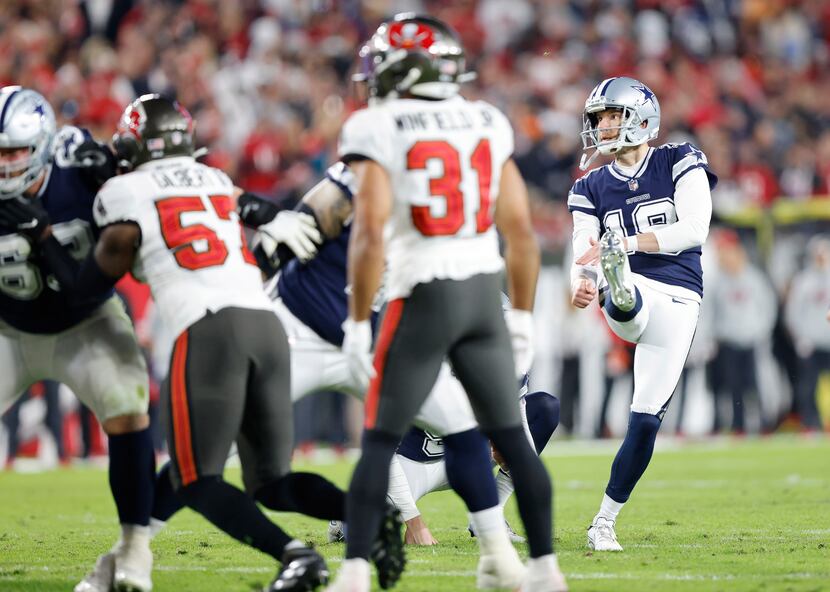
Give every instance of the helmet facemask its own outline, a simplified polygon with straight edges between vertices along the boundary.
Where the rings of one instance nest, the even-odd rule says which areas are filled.
[[[19,87],[6,87],[0,93],[0,101],[2,105],[3,120],[0,124],[0,147],[5,153],[0,160],[0,199],[7,199],[21,196],[41,178],[51,163],[56,124],[52,109],[43,97],[37,92]],[[15,156],[9,155],[13,151]]]
[[[595,87],[587,99],[583,113],[583,130],[580,135],[583,143],[583,154],[580,164],[580,169],[585,170],[598,155],[610,155],[618,153],[623,147],[636,147],[658,136],[660,121],[660,111],[659,104],[653,92],[637,80],[625,77],[619,77],[605,80]],[[620,125],[598,129],[598,113],[612,109],[620,110]],[[600,135],[617,130],[617,135],[614,139],[603,141]],[[593,154],[586,153],[593,148]]]

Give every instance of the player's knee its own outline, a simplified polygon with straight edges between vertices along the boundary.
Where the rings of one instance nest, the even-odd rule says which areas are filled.
[[[121,415],[107,419],[102,422],[102,427],[105,433],[110,436],[123,434],[140,431],[149,427],[150,423],[149,415],[146,413],[138,413],[134,414],[129,414]]]
[[[652,439],[656,437],[662,422],[661,418],[657,415],[648,413],[642,413],[631,411],[628,430],[628,436],[640,440]]]
[[[558,398],[546,392],[535,392],[526,396],[526,412],[528,424],[537,453],[541,453],[558,425],[560,418],[560,403]]]

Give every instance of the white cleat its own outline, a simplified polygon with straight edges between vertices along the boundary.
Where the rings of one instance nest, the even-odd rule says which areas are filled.
[[[323,592],[370,592],[371,586],[371,573],[368,561],[364,559],[347,559],[342,562],[341,567],[335,579]]]
[[[614,528],[614,522],[605,518],[597,516],[593,521],[587,532],[588,547],[593,550],[598,551],[622,551],[623,549],[617,540]]]
[[[343,522],[335,520],[331,520],[328,525],[327,534],[327,540],[329,543],[340,542],[345,542],[345,532],[343,526]]]
[[[520,586],[524,580],[526,569],[514,548],[511,544],[510,549],[500,553],[481,555],[478,564],[476,585],[478,589],[505,589],[514,590]]]
[[[621,237],[611,230],[605,232],[600,239],[599,248],[600,252],[599,259],[602,272],[608,284],[612,301],[621,311],[628,311],[634,308],[636,301],[636,297],[631,278],[631,273],[625,246]]]
[[[559,567],[557,557],[552,554],[534,559],[529,559],[528,563],[526,576],[518,592],[568,592],[568,586],[564,576]]]
[[[516,533],[507,520],[505,520],[505,525],[507,532],[509,540],[513,543],[525,543],[526,539],[517,533]],[[468,530],[472,538],[477,536],[475,532],[473,524],[469,522],[468,526]]]
[[[153,556],[148,544],[134,544],[129,546],[123,545],[116,551],[114,559],[115,567],[113,582],[113,591],[118,592],[149,592],[153,589],[151,577],[153,562]]]
[[[108,552],[98,557],[95,565],[91,572],[84,577],[74,588],[72,592],[110,592],[112,588],[115,568],[115,556],[113,552]]]

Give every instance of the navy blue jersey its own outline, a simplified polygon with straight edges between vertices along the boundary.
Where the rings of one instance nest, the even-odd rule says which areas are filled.
[[[294,258],[284,267],[278,280],[278,294],[289,310],[303,323],[328,342],[338,346],[342,345],[344,336],[341,326],[348,315],[348,304],[346,286],[347,251],[351,227],[346,227],[338,238],[324,241],[315,257],[305,264]]]
[[[351,223],[345,225],[342,232],[337,238],[324,240],[314,258],[304,264],[295,258],[289,261],[282,270],[277,285],[277,292],[288,309],[303,323],[328,342],[339,347],[343,343],[344,335],[341,326],[348,316],[347,271],[347,252],[351,228]],[[346,197],[351,201],[352,191],[349,177],[351,173],[344,164],[339,163],[329,168],[326,177],[340,187]],[[372,314],[372,324],[376,324],[378,314]]]
[[[442,460],[444,456],[444,445],[441,437],[430,433],[420,428],[413,426],[403,437],[397,451],[398,454],[416,462],[431,462]],[[529,386],[529,375],[525,375],[520,382],[519,398],[523,397],[528,394]]]
[[[47,263],[41,259],[26,237],[0,229],[0,318],[9,325],[25,332],[43,334],[58,333],[77,324],[89,316],[99,305],[113,294],[112,290],[105,291],[93,299],[82,304],[73,304],[61,290]],[[78,261],[84,259],[91,250],[97,236],[97,229],[93,220],[92,207],[97,188],[87,179],[84,170],[70,166],[72,152],[77,145],[90,137],[88,133],[77,128],[64,128],[56,139],[55,157],[38,197],[50,217],[54,235]]]
[[[626,236],[649,232],[658,227],[671,224],[677,221],[674,199],[675,187],[679,179],[694,169],[701,168],[706,172],[712,190],[717,182],[717,177],[709,168],[705,155],[690,143],[682,143],[650,148],[642,164],[633,176],[624,175],[615,164],[609,164],[591,171],[576,181],[568,197],[568,210],[582,212],[599,218],[601,235],[608,229]],[[631,270],[647,278],[667,284],[684,287],[703,296],[703,279],[700,259],[701,253],[700,246],[671,254],[637,252],[629,255]]]

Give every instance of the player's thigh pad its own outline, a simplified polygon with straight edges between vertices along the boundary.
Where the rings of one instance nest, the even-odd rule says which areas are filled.
[[[21,348],[21,341],[23,335],[0,320],[0,416],[10,406],[30,383],[35,381],[28,371],[28,367]],[[27,337],[34,338],[46,337],[51,339],[51,336],[37,336],[33,335]]]
[[[416,502],[425,495],[431,492],[448,489],[449,485],[443,460],[438,460],[431,462],[417,462],[397,454],[397,457],[409,484],[411,495]]]
[[[467,395],[459,381],[453,376],[451,368],[448,363],[442,363],[438,378],[432,390],[417,415],[414,423],[419,426],[433,433],[444,436],[467,431],[478,426]]]
[[[237,441],[242,469],[243,481],[247,492],[254,494],[263,485],[283,476],[289,472],[294,440],[291,392],[291,369],[289,344],[279,319],[267,311],[245,310],[234,309],[235,326],[246,341],[245,345],[251,361],[251,368],[246,391],[240,394],[246,398],[241,430]]]
[[[247,343],[250,336],[241,332],[250,326],[239,327],[239,312],[246,309],[227,308],[214,313],[209,313],[187,329],[176,339],[171,358],[170,371],[162,391],[162,408],[165,415],[172,467],[171,477],[176,488],[191,484],[200,477],[221,475],[231,446],[240,432],[246,405],[246,392],[251,364]]]
[[[119,297],[113,296],[99,307],[90,318],[56,336],[55,347],[50,377],[67,385],[82,402],[90,408],[101,422],[114,417],[146,413],[149,405],[148,372],[144,357],[137,342],[132,324]]]
[[[651,300],[650,319],[636,346],[634,358],[634,392],[631,410],[639,413],[658,414],[664,409],[674,391],[686,361],[697,324],[700,304],[693,300],[674,297],[667,294],[651,290],[649,295]]]

